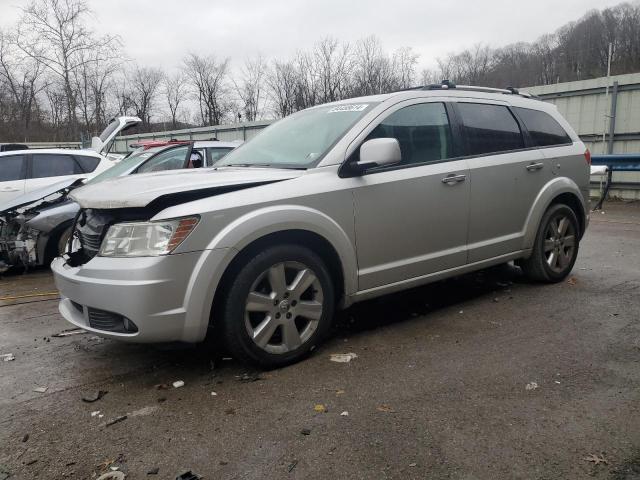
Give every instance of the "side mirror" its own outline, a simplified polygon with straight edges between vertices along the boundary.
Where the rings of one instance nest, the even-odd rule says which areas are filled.
[[[365,141],[360,148],[360,158],[356,165],[362,170],[378,166],[384,166],[399,163],[401,160],[401,152],[398,140],[394,138],[378,138]]]

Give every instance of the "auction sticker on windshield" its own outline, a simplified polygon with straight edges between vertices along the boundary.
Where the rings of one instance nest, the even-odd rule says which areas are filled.
[[[351,104],[347,105],[342,105],[331,108],[328,112],[329,113],[344,112],[359,112],[365,110],[368,106],[368,104]]]

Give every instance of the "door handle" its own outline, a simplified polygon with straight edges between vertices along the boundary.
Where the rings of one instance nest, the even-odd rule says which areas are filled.
[[[454,185],[458,183],[462,182],[466,180],[466,175],[461,175],[451,174],[441,179],[442,183],[449,185]]]
[[[5,192],[15,192],[20,191],[20,189],[13,187],[5,187],[0,190],[0,191]]]
[[[544,167],[544,163],[531,163],[525,167],[529,171],[536,171],[541,169]]]

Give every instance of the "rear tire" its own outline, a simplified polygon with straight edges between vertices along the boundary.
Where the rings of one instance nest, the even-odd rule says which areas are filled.
[[[290,244],[270,247],[248,258],[236,270],[236,274],[228,280],[221,310],[221,333],[224,344],[231,354],[240,361],[250,363],[263,368],[277,368],[299,361],[310,353],[328,334],[334,311],[335,299],[333,283],[327,267],[320,257],[308,248]]]
[[[579,247],[579,224],[574,211],[568,206],[564,204],[553,204],[544,214],[537,232],[531,256],[521,261],[520,266],[527,277],[531,280],[539,282],[554,283],[562,281],[571,271],[577,258]]]

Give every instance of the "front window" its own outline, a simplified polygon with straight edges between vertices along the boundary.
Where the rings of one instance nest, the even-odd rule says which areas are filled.
[[[230,166],[270,166],[282,168],[308,168],[316,165],[329,150],[354,124],[376,105],[374,102],[320,106],[299,112],[279,121],[266,129],[253,139],[231,152],[216,164],[217,167]]]

